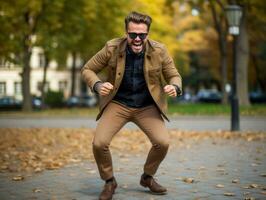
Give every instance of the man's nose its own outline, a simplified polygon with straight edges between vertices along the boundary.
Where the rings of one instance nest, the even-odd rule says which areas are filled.
[[[138,34],[136,38],[134,39],[139,41],[140,40],[141,40],[140,36]]]

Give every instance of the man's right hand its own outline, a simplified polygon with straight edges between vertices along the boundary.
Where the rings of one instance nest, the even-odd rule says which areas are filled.
[[[113,90],[113,86],[112,84],[108,82],[103,82],[105,83],[99,83],[99,85],[97,87],[97,91],[100,96],[106,96],[110,94],[111,90]]]

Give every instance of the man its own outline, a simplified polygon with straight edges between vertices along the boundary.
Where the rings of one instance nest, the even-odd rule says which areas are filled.
[[[127,122],[131,121],[138,125],[141,129],[148,137],[152,144],[152,147],[148,155],[140,181],[141,186],[149,188],[151,192],[158,194],[164,194],[167,190],[155,181],[153,177],[167,152],[169,144],[169,136],[163,118],[168,119],[165,114],[167,105],[166,96],[176,97],[181,94],[181,78],[171,58],[163,45],[148,38],[149,29],[152,21],[151,17],[135,12],[131,12],[125,19],[126,37],[115,39],[108,41],[104,47],[86,63],[82,70],[82,75],[88,86],[100,96],[100,112],[97,117],[98,123],[93,141],[93,152],[101,178],[106,182],[99,199],[102,200],[112,199],[113,194],[117,186],[113,171],[111,155],[110,156],[109,145],[113,137]],[[104,82],[96,75],[105,68],[107,71],[107,80]]]

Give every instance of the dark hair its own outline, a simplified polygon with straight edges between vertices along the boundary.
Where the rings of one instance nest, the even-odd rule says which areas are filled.
[[[129,22],[133,22],[138,24],[143,23],[147,25],[148,31],[149,31],[150,26],[152,22],[152,18],[150,16],[143,14],[133,11],[134,12],[129,13],[125,19],[125,26],[126,30],[127,30]]]

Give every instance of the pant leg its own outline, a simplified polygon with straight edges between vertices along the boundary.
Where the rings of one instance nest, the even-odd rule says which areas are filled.
[[[128,122],[129,114],[130,114],[126,108],[118,104],[111,102],[105,109],[97,125],[96,130],[93,141],[93,151],[100,175],[103,180],[107,180],[112,177],[113,177],[113,170],[111,154],[110,155],[109,146],[111,141],[114,135]]]
[[[145,173],[150,175],[154,175],[159,167],[160,163],[162,162],[166,155],[168,150],[169,144],[169,135],[167,130],[163,119],[160,114],[158,110],[155,106],[149,106],[138,110],[140,111],[136,113],[133,118],[133,122],[137,124],[140,128],[147,136],[151,142],[152,146],[150,150],[144,166],[144,171]]]

